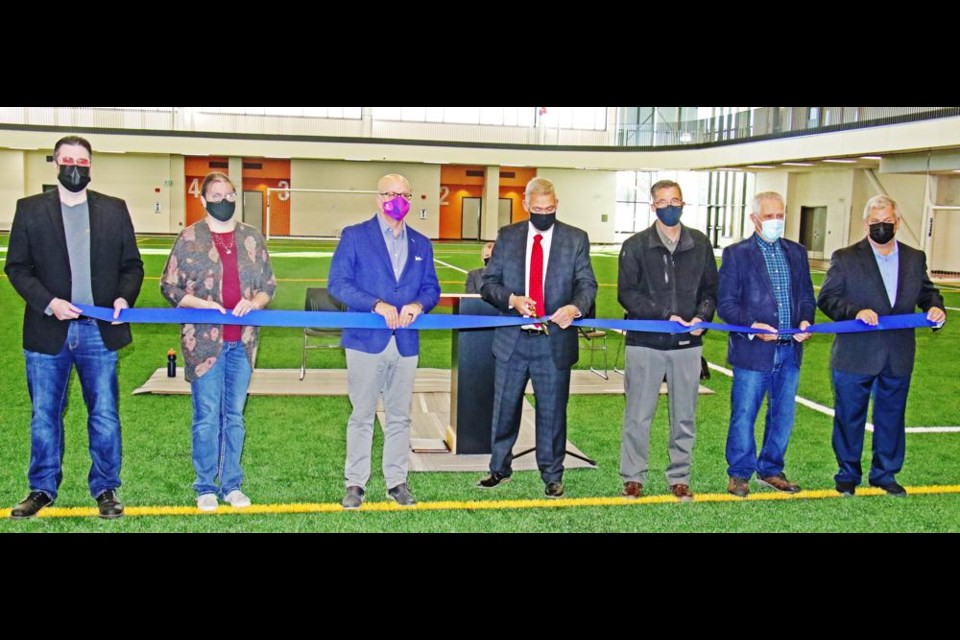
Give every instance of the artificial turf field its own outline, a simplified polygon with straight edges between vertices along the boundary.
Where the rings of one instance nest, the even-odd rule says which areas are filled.
[[[120,356],[121,415],[124,443],[121,496],[128,510],[127,518],[109,523],[90,516],[95,505],[87,491],[86,413],[76,379],[71,383],[63,482],[56,507],[87,509],[19,523],[0,517],[0,532],[233,532],[694,532],[959,531],[960,520],[960,433],[908,433],[906,465],[898,480],[907,487],[932,487],[902,500],[861,492],[855,499],[836,499],[831,489],[835,463],[830,445],[832,418],[799,406],[785,473],[811,492],[783,501],[753,484],[750,501],[727,501],[724,449],[729,411],[730,379],[716,372],[705,384],[717,394],[700,398],[692,488],[704,501],[686,505],[671,501],[665,479],[667,426],[666,405],[662,403],[652,432],[648,500],[630,504],[614,499],[622,488],[618,472],[623,396],[572,396],[569,405],[569,439],[599,463],[599,469],[569,471],[564,477],[568,499],[542,505],[542,484],[536,472],[517,472],[512,483],[486,493],[473,488],[480,474],[411,473],[410,486],[422,505],[417,510],[398,511],[374,504],[371,509],[346,514],[333,507],[341,499],[346,420],[350,410],[347,398],[252,397],[248,402],[244,489],[258,507],[279,504],[282,508],[241,514],[224,505],[215,516],[194,514],[190,449],[190,398],[185,396],[133,396],[129,394],[166,362],[166,349],[179,346],[178,327],[171,325],[135,325],[133,342]],[[21,347],[22,301],[4,276],[0,278],[0,338],[9,347],[0,354],[0,507],[9,508],[26,495],[30,408]],[[918,331],[918,354],[907,412],[907,427],[960,426],[960,330],[955,319],[940,332]],[[333,243],[278,240],[269,243],[279,283],[273,309],[302,309],[306,287],[325,285]],[[831,337],[814,336],[807,344],[799,395],[828,407],[833,405],[828,366]],[[263,329],[258,368],[298,368],[302,335],[298,329]],[[140,238],[147,273],[138,307],[164,307],[158,280],[173,238]],[[598,317],[623,317],[616,299],[617,254],[600,247],[592,258],[600,287],[597,306]],[[420,367],[450,367],[450,335],[445,332],[423,332]],[[436,259],[462,269],[481,267],[478,244],[435,243]],[[374,443],[374,474],[367,491],[370,504],[387,501],[379,467],[380,433]],[[725,366],[726,336],[709,333],[703,351],[709,362]],[[342,351],[313,352],[309,355],[310,368],[345,367]],[[463,292],[463,273],[437,264],[444,292]],[[944,287],[946,306],[960,309],[960,287]],[[610,364],[621,338],[611,334],[608,340]],[[864,470],[869,469],[870,434],[864,452]],[[162,507],[161,515],[140,515],[149,507]],[[814,284],[819,286],[824,274],[814,272]],[[283,256],[306,252],[310,257]]]

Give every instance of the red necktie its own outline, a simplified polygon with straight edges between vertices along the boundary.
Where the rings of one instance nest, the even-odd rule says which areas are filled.
[[[544,257],[542,243],[543,236],[537,233],[534,238],[534,242],[532,250],[530,266],[529,295],[536,303],[536,312],[537,318],[546,314],[543,287],[543,267]]]

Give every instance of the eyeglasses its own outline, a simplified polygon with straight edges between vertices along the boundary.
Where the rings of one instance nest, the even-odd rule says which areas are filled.
[[[408,192],[406,193],[391,192],[382,192],[378,194],[387,200],[392,200],[399,196],[408,202],[412,200],[413,194]]]
[[[84,158],[75,158],[67,156],[61,156],[58,161],[60,165],[73,166],[89,167],[91,163],[90,159]]]
[[[237,193],[229,193],[224,195],[220,194],[215,194],[205,199],[209,202],[214,204],[219,203],[225,200],[230,203],[236,202],[237,197]]]
[[[542,215],[547,214],[547,215],[556,213],[558,207],[554,206],[555,207],[541,208],[537,207],[533,207],[529,208],[529,212],[533,214]]]
[[[680,199],[674,198],[668,201],[664,199],[658,200],[654,202],[654,206],[658,209],[663,208],[670,206],[681,207],[685,205],[685,202]]]

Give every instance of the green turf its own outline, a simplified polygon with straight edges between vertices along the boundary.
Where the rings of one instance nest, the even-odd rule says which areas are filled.
[[[44,519],[23,523],[0,521],[1,531],[523,531],[960,531],[960,496],[915,496],[905,500],[878,498],[772,503],[656,505],[548,510],[319,514],[308,515],[136,518],[107,523],[94,519]],[[347,398],[252,398],[247,404],[246,490],[257,503],[336,502],[341,498],[345,424],[349,409]],[[129,395],[166,361],[166,349],[179,346],[177,326],[135,326],[135,343],[120,353],[121,412],[124,434],[123,498],[128,505],[188,505],[193,503],[190,451],[190,398]],[[5,278],[0,278],[0,339],[10,347],[0,355],[0,392],[5,400],[0,431],[0,504],[10,506],[25,495],[30,413],[20,341],[22,302]],[[618,467],[623,397],[571,397],[569,439],[599,462],[600,469],[567,472],[565,479],[570,497],[612,496],[620,490]],[[955,401],[960,391],[960,328],[952,321],[939,334],[919,330],[917,365],[907,411],[908,426],[960,426],[960,410]],[[730,380],[716,373],[706,385],[718,393],[701,398],[694,463],[693,490],[705,493],[721,493],[726,487],[724,448],[729,410]],[[830,489],[835,466],[830,446],[831,418],[800,406],[786,472],[808,489]],[[908,434],[907,463],[898,480],[907,485],[960,484],[960,434]],[[519,499],[538,498],[543,489],[537,473],[518,473],[512,483],[489,493],[472,488],[480,474],[416,474],[411,474],[411,485],[420,501]],[[59,506],[93,506],[87,491],[86,413],[74,378],[66,421],[67,445]],[[273,265],[281,281],[273,308],[301,309],[307,286],[323,286],[330,258],[276,258]],[[832,407],[828,367],[830,338],[815,336],[806,348],[800,394]],[[298,330],[264,329],[258,367],[298,368],[302,335]],[[595,255],[592,260],[600,283],[598,316],[622,317],[616,298],[616,256]],[[663,403],[653,428],[649,494],[666,494],[666,411]],[[442,332],[423,332],[420,365],[426,367],[450,367],[450,335]],[[439,259],[467,270],[481,265],[478,244],[438,243],[435,250]],[[165,257],[145,256],[147,276],[138,306],[166,306],[160,296],[158,279]],[[726,340],[722,334],[708,334],[704,352],[712,362],[725,365]],[[382,500],[385,488],[379,471],[381,438],[378,433],[374,449],[374,475],[369,488],[371,500]],[[332,243],[271,242],[271,251],[331,251]],[[341,351],[310,353],[312,368],[345,366]],[[438,271],[445,292],[462,292],[463,274],[444,267]],[[143,248],[169,248],[171,239],[144,238]],[[947,293],[947,306],[960,307],[960,291]],[[620,338],[610,338],[611,364]],[[869,436],[863,463],[869,465]]]

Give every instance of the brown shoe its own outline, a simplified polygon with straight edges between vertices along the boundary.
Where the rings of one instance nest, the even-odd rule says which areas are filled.
[[[643,484],[636,482],[626,482],[621,496],[628,498],[633,498],[637,499],[643,497]]]
[[[728,485],[727,492],[739,498],[746,498],[749,494],[749,481],[746,479],[738,477],[730,477]]]
[[[671,492],[679,501],[684,502],[693,501],[694,495],[690,490],[689,485],[684,484],[671,485]]]
[[[801,491],[801,487],[798,485],[787,480],[785,474],[781,473],[779,475],[756,479],[761,484],[782,492],[789,493],[797,493]]]

